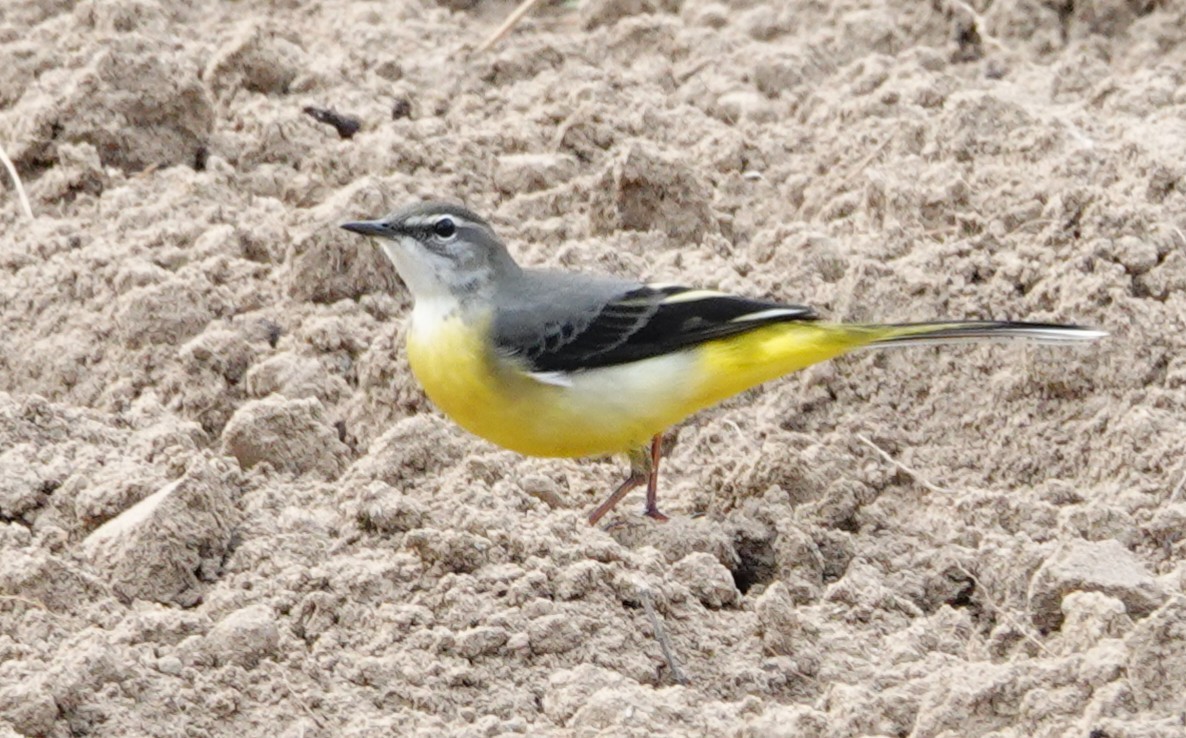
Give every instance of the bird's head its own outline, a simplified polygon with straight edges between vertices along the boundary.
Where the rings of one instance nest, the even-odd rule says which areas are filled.
[[[518,267],[489,224],[473,212],[459,205],[437,202],[412,204],[379,219],[343,223],[340,227],[353,232],[377,238],[380,246],[416,299],[434,299],[450,297],[459,301],[493,291],[499,279],[518,273]]]

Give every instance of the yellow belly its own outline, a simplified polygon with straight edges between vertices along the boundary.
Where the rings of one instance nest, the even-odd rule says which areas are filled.
[[[675,380],[692,360],[666,360],[666,364],[622,378],[623,372],[589,372],[573,375],[571,386],[560,386],[537,379],[513,361],[484,350],[479,331],[453,318],[438,323],[431,332],[411,332],[407,341],[411,369],[431,400],[459,426],[498,445],[527,455],[574,457],[604,455],[625,452],[645,444],[651,436],[686,416],[661,397],[658,402],[644,400],[644,395],[662,379]]]
[[[565,387],[539,380],[513,361],[490,353],[483,338],[489,321],[464,324],[455,314],[418,325],[414,322],[408,338],[408,355],[413,372],[431,400],[461,427],[498,445],[527,455],[575,457],[624,453],[646,444],[650,438],[698,411],[725,398],[773,378],[832,357],[868,342],[869,336],[826,324],[780,324],[658,358],[569,374]]]

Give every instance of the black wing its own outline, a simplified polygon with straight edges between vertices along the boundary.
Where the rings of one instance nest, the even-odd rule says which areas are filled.
[[[665,354],[712,340],[747,332],[763,326],[781,322],[816,320],[816,314],[810,307],[782,304],[678,286],[644,286],[635,286],[590,306],[567,313],[550,308],[551,317],[530,325],[533,316],[526,310],[518,310],[495,323],[495,341],[502,353],[521,358],[533,372],[571,372],[632,362]]]

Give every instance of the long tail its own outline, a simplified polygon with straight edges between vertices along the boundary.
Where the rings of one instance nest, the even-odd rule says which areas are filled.
[[[1092,341],[1106,336],[1106,332],[1080,326],[1017,322],[977,321],[951,321],[897,324],[843,324],[809,321],[790,321],[764,326],[746,334],[704,344],[699,349],[700,376],[691,385],[690,397],[681,417],[763,382],[858,349],[1000,340],[1025,340],[1050,344],[1063,344]]]
[[[875,338],[864,346],[872,347],[905,346],[972,342],[1021,340],[1042,344],[1062,344],[1093,341],[1108,336],[1107,332],[1082,326],[1008,321],[945,321],[935,322],[850,326],[861,332],[868,331]]]

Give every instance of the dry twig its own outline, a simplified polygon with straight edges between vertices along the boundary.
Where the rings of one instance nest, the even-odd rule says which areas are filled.
[[[13,183],[23,210],[25,215],[30,221],[34,218],[31,206],[21,180],[12,161],[7,155],[2,146],[0,146],[0,161],[2,161]]]
[[[639,591],[641,600],[663,655],[667,663],[674,683],[682,685],[690,683],[686,675],[675,658],[670,641],[654,607],[650,591],[646,586],[640,586]]]
[[[524,0],[491,35],[477,48],[475,53],[483,53],[488,50],[508,33],[540,0]]]
[[[899,470],[905,473],[926,489],[939,494],[954,494],[953,490],[938,486],[930,482],[915,470],[894,458],[863,434],[856,434],[856,438],[871,448],[884,460]]]
[[[1029,627],[1024,624],[995,602],[988,590],[978,578],[961,565],[956,564],[955,569],[962,575],[967,577],[980,592],[981,596],[987,607],[995,613],[998,618],[1002,620],[1011,627],[1045,656],[1053,656],[1052,652],[1042,643]]]
[[[1186,489],[1186,473],[1184,473],[1182,477],[1173,490],[1168,499],[1169,502],[1176,502],[1182,494],[1183,490]]]

